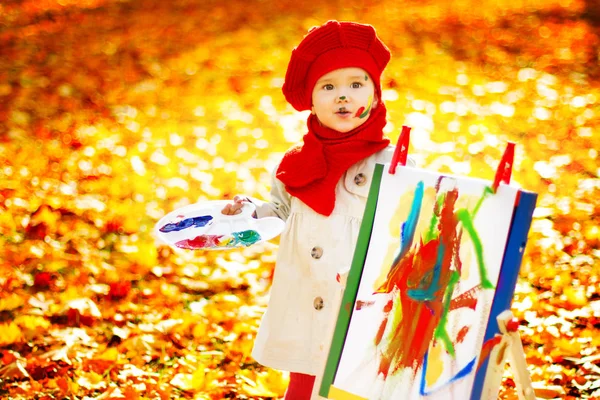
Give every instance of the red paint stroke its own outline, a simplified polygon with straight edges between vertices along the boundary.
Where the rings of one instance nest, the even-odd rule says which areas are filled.
[[[502,336],[500,335],[496,335],[496,336],[488,340],[483,344],[482,349],[477,367],[478,371],[482,364],[489,356],[494,347],[499,344],[502,340]]]
[[[438,325],[447,311],[445,307],[446,300],[452,295],[453,285],[449,285],[453,270],[454,251],[459,248],[457,229],[458,220],[453,210],[459,193],[456,188],[443,193],[443,204],[437,212],[439,236],[425,244],[421,240],[391,267],[385,282],[378,289],[375,293],[387,293],[399,297],[403,320],[393,320],[392,335],[383,352],[378,372],[385,377],[401,369],[411,367],[415,373],[421,366]],[[409,290],[427,291],[432,290],[430,298],[425,301],[416,300],[408,295]],[[379,329],[375,345],[380,343],[388,321],[387,313]],[[388,304],[393,304],[393,299]]]
[[[363,308],[370,307],[374,305],[376,303],[373,301],[366,301],[358,300],[356,303],[355,309],[357,310],[361,310]]]
[[[223,237],[223,235],[201,235],[191,239],[187,239],[179,241],[175,243],[176,247],[184,249],[197,249],[217,247],[219,243],[219,239]]]
[[[383,309],[384,313],[384,318],[379,328],[375,338],[375,344],[378,345],[380,343],[388,321],[389,313],[392,310],[393,306],[393,299],[390,299],[386,304]]]
[[[354,116],[356,118],[360,117],[363,112],[365,109],[365,107],[363,106],[361,107],[360,107],[357,111]]]
[[[477,295],[481,289],[481,285],[477,285],[452,300],[450,306],[450,311],[462,308],[469,308],[475,311],[477,303]]]
[[[463,326],[458,333],[456,339],[456,343],[462,343],[464,340],[470,328],[468,327],[470,326]]]

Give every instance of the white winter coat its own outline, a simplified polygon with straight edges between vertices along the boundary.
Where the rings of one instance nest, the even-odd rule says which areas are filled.
[[[318,391],[340,306],[343,285],[335,279],[338,273],[346,274],[350,267],[370,186],[375,164],[390,162],[395,146],[390,146],[350,167],[342,176],[336,187],[336,203],[332,214],[327,217],[317,213],[300,200],[288,194],[282,182],[273,176],[271,202],[257,203],[257,217],[276,216],[287,222],[281,235],[273,281],[268,306],[261,323],[255,342],[252,355],[259,363],[276,369],[313,375],[317,376],[312,399],[318,399]]]

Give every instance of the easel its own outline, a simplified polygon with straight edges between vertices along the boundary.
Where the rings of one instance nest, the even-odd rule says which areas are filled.
[[[513,370],[516,387],[519,400],[535,400],[536,398],[530,374],[528,370],[524,350],[518,330],[519,323],[510,310],[510,305],[516,283],[516,276],[513,282],[499,282],[498,290],[502,290],[502,285],[510,289],[510,297],[506,296],[495,301],[506,304],[506,310],[499,312],[492,309],[490,321],[495,313],[499,332],[489,325],[486,334],[486,340],[483,346],[476,380],[471,400],[497,400],[507,358]],[[494,194],[501,183],[510,184],[514,159],[515,143],[509,142],[498,166],[491,189]],[[410,127],[403,126],[389,169],[389,173],[394,174],[398,165],[406,166],[407,156],[410,138]],[[514,249],[514,244],[507,244],[507,255],[503,263],[503,268],[507,265],[520,265],[521,258],[524,247],[524,242],[519,246],[517,255],[511,254],[509,250]],[[531,206],[535,206],[535,195],[532,204],[521,205],[522,209],[528,210]],[[525,232],[525,239],[530,226],[527,226]],[[521,238],[518,232],[513,232],[518,236],[517,240]],[[517,203],[521,200],[519,195]],[[480,374],[484,370],[486,374]]]
[[[533,213],[537,198],[537,194],[513,188],[502,188],[501,183],[508,185],[511,177],[515,144],[508,143],[491,186],[485,186],[483,197],[508,189],[515,195],[507,239],[493,298],[481,349],[477,358],[479,364],[471,371],[475,375],[468,400],[497,400],[506,362],[508,361],[514,372],[519,400],[532,400],[536,399],[526,361],[522,343],[518,331],[519,324],[510,310]],[[369,245],[382,177],[382,164],[377,164],[373,178],[354,256],[352,268],[347,282],[327,363],[320,386],[319,394],[325,398],[338,399],[366,399],[334,385],[356,297],[356,291],[360,283],[361,273],[352,274],[352,271],[362,272]],[[398,165],[406,166],[409,145],[410,127],[403,126],[388,172],[391,176],[395,174]],[[421,392],[420,398],[428,395]]]
[[[531,379],[527,366],[524,351],[518,329],[519,324],[510,310],[506,310],[497,317],[498,325],[501,333],[491,340],[493,346],[489,354],[487,371],[480,399],[498,399],[498,389],[499,389],[504,371],[507,357],[513,372],[517,393],[519,400],[535,400],[536,398]]]

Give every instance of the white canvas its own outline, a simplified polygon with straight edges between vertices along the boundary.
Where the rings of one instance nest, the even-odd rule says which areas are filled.
[[[423,170],[404,167],[397,170],[395,175],[388,174],[387,164],[383,173],[372,233],[353,312],[333,386],[364,399],[399,399],[464,400],[470,397],[486,327],[506,245],[517,192],[516,188],[501,185],[496,193],[485,196],[476,212],[474,210],[490,182],[471,178],[443,176]],[[452,232],[460,246],[459,250],[454,249],[451,260],[440,258],[448,252],[441,237],[429,241],[430,256],[436,254],[435,262],[427,264],[424,260],[420,239],[426,240],[429,230],[440,236],[439,221],[431,227],[434,205],[438,201],[446,205],[445,223],[466,214],[457,210],[466,209],[472,217],[472,225],[482,249],[481,260],[492,288],[481,288],[482,278],[477,257],[476,244],[463,222],[459,222],[453,231],[447,223],[444,232]],[[418,183],[422,182],[423,194],[419,217],[415,219],[414,241],[407,251],[413,253],[403,257],[405,265],[409,258],[419,265],[434,265],[429,269],[415,268],[409,283],[402,290],[390,283],[385,285],[391,265],[399,251],[402,222],[405,222],[405,231],[410,231],[408,221]],[[430,282],[436,282],[435,265],[440,279],[454,276],[457,280],[451,293],[447,289],[448,283],[434,291]],[[425,344],[427,355],[406,366],[413,359],[406,354],[420,347],[413,344],[430,337]],[[388,354],[395,345],[397,351],[386,378],[380,371],[384,354]],[[418,327],[419,321],[429,321],[430,328],[435,325],[440,336],[430,335],[426,329]],[[410,305],[420,317],[398,316],[400,310],[408,310]],[[454,207],[450,206],[453,190],[459,192]],[[373,293],[384,286],[393,289],[390,293]],[[425,359],[427,363],[427,378],[422,388]],[[400,341],[391,339],[397,332],[404,332]],[[397,276],[411,268],[396,269]],[[379,345],[374,344],[379,331],[381,338]],[[443,312],[450,305],[457,308]],[[387,313],[387,324],[381,325]],[[470,300],[465,292],[473,294]],[[444,317],[448,324],[440,323]],[[419,271],[430,271],[421,275]],[[395,366],[401,367],[393,372]],[[435,187],[439,183],[437,194]]]

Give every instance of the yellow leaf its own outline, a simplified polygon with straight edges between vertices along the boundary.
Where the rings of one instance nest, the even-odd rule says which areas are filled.
[[[582,307],[588,304],[588,300],[586,294],[586,289],[583,287],[576,287],[569,286],[564,288],[564,293],[566,296],[569,303],[576,307]]]
[[[241,389],[242,393],[248,396],[275,397],[283,396],[287,387],[288,382],[279,371],[270,370],[268,371],[257,374],[254,379],[241,375],[240,376],[245,382],[243,384]]]
[[[14,293],[5,298],[0,299],[0,311],[10,311],[22,306],[24,303],[24,301],[21,296],[18,295]]]
[[[51,325],[49,321],[44,318],[40,316],[24,315],[17,317],[14,321],[18,326],[25,330],[29,330],[34,331],[39,329],[42,330],[48,329]]]
[[[198,324],[194,326],[192,333],[193,337],[196,339],[200,339],[205,338],[207,334],[208,328],[207,324],[203,323],[198,323]]]
[[[0,346],[4,346],[9,345],[15,343],[19,341],[24,337],[19,327],[13,321],[9,324],[0,324]]]
[[[194,373],[190,374],[186,374],[182,373],[176,374],[169,383],[179,389],[186,391],[197,391],[203,389],[205,384],[205,372],[203,367],[199,367]]]
[[[89,390],[92,389],[97,389],[101,388],[106,387],[106,382],[103,381],[103,376],[95,372],[91,371],[92,372],[82,372],[80,373],[76,383],[80,386],[85,388]]]
[[[108,349],[98,356],[95,357],[95,359],[102,360],[113,361],[117,361],[119,356],[119,354],[118,350],[114,347]]]

